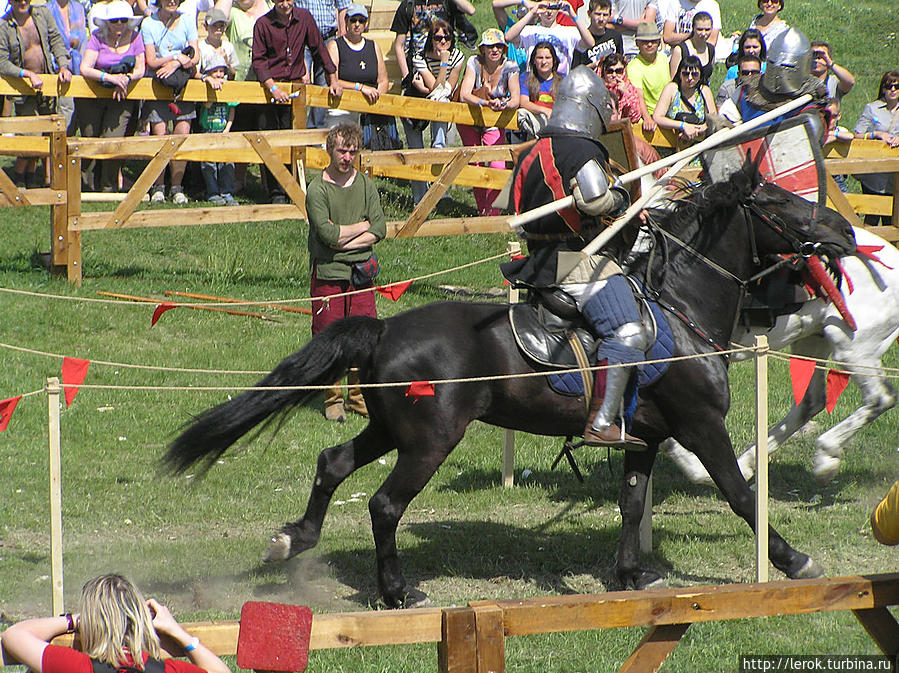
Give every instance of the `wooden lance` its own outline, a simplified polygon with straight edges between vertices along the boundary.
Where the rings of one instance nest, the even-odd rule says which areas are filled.
[[[701,142],[684,150],[622,175],[618,180],[620,184],[628,184],[661,168],[671,167],[663,176],[607,228],[585,246],[581,252],[587,254],[594,254],[599,250],[624,227],[645,204],[656,195],[667,182],[701,152],[727,142],[740,135],[763,125],[810,102],[813,96],[805,94],[757,117],[730,128],[722,129]],[[510,218],[509,225],[513,230],[518,230],[527,223],[574,205],[574,196],[567,196]]]

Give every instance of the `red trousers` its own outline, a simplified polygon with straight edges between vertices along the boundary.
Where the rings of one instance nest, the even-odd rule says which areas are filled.
[[[335,297],[327,301],[317,300],[312,301],[313,318],[312,323],[312,334],[316,335],[332,323],[349,316],[367,316],[377,318],[373,285],[368,285],[369,291],[347,296]],[[322,297],[364,288],[354,288],[349,281],[319,281],[316,277],[316,270],[314,267],[310,284],[310,293],[312,297]]]

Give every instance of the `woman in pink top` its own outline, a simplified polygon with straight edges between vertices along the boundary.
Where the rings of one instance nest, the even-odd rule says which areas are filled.
[[[88,41],[81,67],[82,76],[112,89],[112,98],[82,99],[78,101],[82,132],[87,137],[124,137],[128,123],[135,111],[136,102],[126,98],[130,85],[145,75],[145,51],[143,41],[137,29],[141,18],[134,16],[130,4],[124,0],[115,0],[107,6],[105,17],[96,18],[98,29],[92,33]],[[84,161],[82,169],[82,188],[87,191],[117,191],[118,173],[123,160],[100,161]]]

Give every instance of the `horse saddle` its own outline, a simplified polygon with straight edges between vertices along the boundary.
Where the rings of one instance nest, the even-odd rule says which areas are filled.
[[[510,306],[508,313],[511,328],[518,347],[528,359],[545,366],[558,369],[572,369],[592,366],[595,361],[595,354],[601,342],[595,338],[580,314],[572,297],[557,289],[530,290],[526,302]],[[673,335],[658,305],[645,297],[636,282],[629,278],[641,313],[641,319],[649,334],[651,345],[647,352],[647,359],[659,359],[670,357],[674,349]],[[588,372],[565,372],[549,376],[550,385],[561,394],[580,396],[588,392],[593,376]],[[661,362],[639,366],[638,385],[649,385],[667,370],[668,362]]]

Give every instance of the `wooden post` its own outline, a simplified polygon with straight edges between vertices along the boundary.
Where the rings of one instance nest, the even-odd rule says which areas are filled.
[[[305,129],[308,111],[306,105],[307,100],[306,93],[306,85],[299,85],[299,89],[296,86],[292,89],[297,93],[297,97],[292,100],[292,129]],[[290,164],[294,179],[299,182],[301,178],[298,170],[300,165],[305,167],[307,163],[307,147],[304,145],[300,147],[292,146],[290,150]],[[304,208],[305,206],[305,189],[303,189],[304,199]],[[305,180],[305,174],[301,179]]]
[[[441,639],[437,646],[438,656],[438,673],[477,673],[477,645],[475,627],[475,613],[470,607],[455,607],[442,610]]]
[[[60,614],[64,613],[63,590],[62,536],[61,493],[60,417],[59,409],[60,401],[59,397],[60,389],[59,378],[47,378],[49,445],[49,488],[51,529],[50,538],[52,599],[52,614]]]
[[[766,336],[760,334],[756,339],[756,414],[756,472],[755,481],[756,503],[756,548],[757,582],[769,582],[768,535],[768,374],[767,368],[768,354],[768,341]]]
[[[69,241],[66,200],[65,196],[67,188],[66,149],[66,137],[65,130],[50,133],[50,149],[48,159],[50,170],[50,188],[57,193],[57,202],[50,207],[51,226],[50,257],[50,267],[52,271],[59,272],[68,266],[67,250]]]
[[[503,435],[502,464],[502,478],[503,486],[509,488],[514,486],[514,451],[515,435],[514,431],[510,429],[505,429]],[[510,241],[507,246],[507,251],[510,258],[521,254],[521,244],[516,241]],[[508,290],[508,300],[509,304],[519,303],[519,291],[510,284]]]
[[[503,610],[497,604],[485,604],[473,606],[475,621],[477,673],[505,673],[505,637],[503,619]]]
[[[70,157],[67,149],[65,163],[66,167],[67,195],[66,209],[67,217],[67,242],[66,255],[67,275],[69,282],[80,286],[82,282],[82,265],[81,232],[73,229],[73,225],[78,224],[81,214],[81,177],[82,159],[75,157]]]
[[[644,502],[644,510],[639,527],[639,545],[641,553],[650,553],[652,550],[652,513],[653,491],[653,483],[652,474],[650,473],[647,482],[646,492]]]
[[[892,209],[892,215],[891,222],[893,227],[899,227],[899,172],[893,174],[892,179],[893,192]]]

